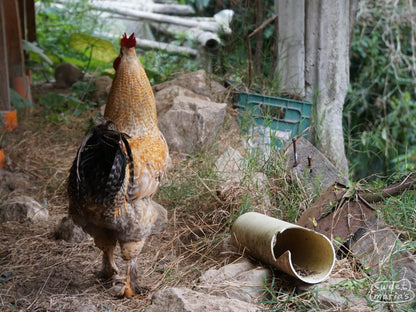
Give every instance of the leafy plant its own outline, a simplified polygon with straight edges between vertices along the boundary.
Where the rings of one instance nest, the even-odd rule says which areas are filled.
[[[92,59],[108,63],[114,60],[118,55],[113,46],[111,42],[97,37],[85,34],[75,33],[70,36],[69,41],[69,45],[74,49],[78,51],[83,51],[90,55],[89,56],[88,63],[86,67],[87,71]]]
[[[357,179],[378,172],[390,172],[394,170],[408,170],[415,167],[415,152],[413,146],[416,131],[414,125],[414,119],[416,108],[415,102],[416,68],[415,50],[411,43],[415,41],[415,34],[412,30],[412,9],[407,1],[367,1],[359,1],[359,8],[356,26],[352,43],[351,66],[351,83],[344,115],[347,153],[351,164],[352,173]]]
[[[56,123],[66,121],[69,116],[78,116],[96,106],[96,103],[91,102],[87,99],[88,95],[95,91],[95,87],[85,82],[77,82],[71,87],[75,94],[64,94],[48,93],[39,97],[39,102],[44,108],[43,112],[49,121],[56,122]]]
[[[398,196],[389,198],[388,198],[385,203],[384,207],[380,211],[384,219],[389,225],[393,226],[406,233],[406,239],[416,242],[416,213],[414,205],[416,201],[416,193],[413,191],[408,191]]]
[[[22,111],[33,107],[32,103],[27,99],[21,97],[18,92],[17,93],[14,89],[10,88],[9,90],[10,94],[10,100],[12,105],[19,113]]]
[[[43,50],[44,55],[50,59],[54,65],[64,62],[68,62],[78,66],[94,70],[100,67],[109,66],[108,62],[104,62],[99,58],[94,60],[96,47],[100,45],[98,35],[105,29],[107,21],[100,18],[99,14],[90,9],[88,0],[83,0],[69,1],[59,5],[52,1],[46,0],[37,0],[37,12],[36,16],[37,24],[37,35],[38,43],[37,47]],[[82,40],[86,42],[88,49],[82,48],[78,50],[70,47],[71,35],[77,34],[79,38],[75,37],[72,41],[77,48]],[[53,67],[46,67],[46,72],[50,77],[53,73]],[[115,50],[113,47],[109,48],[107,42],[108,54]],[[35,75],[35,79],[41,79]],[[90,35],[92,38],[85,38]],[[37,61],[37,57],[33,59]]]

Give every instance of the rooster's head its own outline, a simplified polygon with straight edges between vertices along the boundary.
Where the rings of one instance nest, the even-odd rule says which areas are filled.
[[[131,37],[127,37],[126,33],[124,33],[122,38],[120,41],[120,54],[115,60],[113,63],[113,67],[116,71],[117,69],[119,64],[122,56],[123,56],[123,48],[130,49],[130,48],[134,48],[136,45],[136,39],[133,32],[130,36]]]

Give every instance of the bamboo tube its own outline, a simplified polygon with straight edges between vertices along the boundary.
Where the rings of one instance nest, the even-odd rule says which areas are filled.
[[[335,262],[335,251],[330,241],[323,235],[314,231],[277,219],[259,213],[249,212],[239,217],[232,226],[231,233],[231,237],[234,245],[247,252],[252,256],[279,269],[284,272],[306,283],[313,284],[321,282],[329,277]]]

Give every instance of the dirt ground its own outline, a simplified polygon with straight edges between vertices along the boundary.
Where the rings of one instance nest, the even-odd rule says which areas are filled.
[[[96,275],[101,265],[101,253],[89,237],[77,244],[55,239],[54,232],[57,225],[66,214],[67,207],[66,186],[66,179],[77,149],[89,126],[96,117],[99,109],[86,113],[79,117],[70,117],[63,123],[53,123],[46,120],[37,107],[20,115],[18,128],[12,132],[0,134],[0,145],[7,156],[5,169],[13,174],[0,182],[0,203],[17,195],[25,195],[30,196],[47,207],[49,212],[49,221],[37,224],[12,222],[0,223],[0,311],[141,311],[151,303],[151,296],[157,290],[167,286],[180,286],[191,287],[202,271],[212,267],[217,267],[239,258],[237,254],[223,253],[224,240],[218,239],[217,234],[225,229],[221,220],[207,219],[202,215],[188,215],[184,212],[176,209],[168,211],[168,226],[166,232],[150,237],[137,262],[137,268],[140,275],[141,285],[149,289],[148,296],[131,299],[121,299],[115,298],[108,285]],[[118,267],[126,267],[116,249]],[[35,89],[38,93],[44,92]]]

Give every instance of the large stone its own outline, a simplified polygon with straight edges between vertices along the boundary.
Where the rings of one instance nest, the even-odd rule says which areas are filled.
[[[150,201],[150,203],[155,211],[157,211],[157,217],[152,227],[151,234],[158,234],[166,230],[167,226],[168,219],[167,210],[162,206],[154,201]]]
[[[347,181],[346,177],[312,144],[306,138],[300,138],[296,140],[296,151],[298,163],[295,167],[295,161],[293,143],[290,144],[286,150],[285,155],[287,168],[295,175],[296,175],[307,184],[308,188],[312,191],[323,192],[336,182],[346,185]],[[311,156],[311,167],[308,166],[308,157]]]
[[[364,269],[368,270],[371,274],[378,275],[383,274],[392,281],[406,280],[410,283],[412,292],[416,293],[416,256],[404,248],[403,244],[400,240],[398,234],[393,231],[380,217],[376,215],[365,223],[362,229],[355,234],[351,242],[351,252],[361,263]]]
[[[202,274],[199,280],[198,290],[203,290],[211,295],[224,296],[231,299],[236,299],[248,302],[259,301],[265,291],[265,287],[271,276],[270,270],[254,265],[248,259],[244,259],[236,263],[229,264],[218,269],[211,269]]]
[[[172,85],[162,89],[155,94],[156,105],[158,118],[162,118],[167,111],[173,107],[174,99],[179,96],[185,96],[194,98],[202,100],[210,101],[210,98],[208,96],[200,95],[184,87],[176,85]]]
[[[81,242],[86,238],[86,234],[81,228],[74,224],[73,220],[70,217],[66,216],[61,219],[61,220],[57,226],[54,233],[55,239],[60,239],[64,240],[68,242],[80,243]]]
[[[95,79],[95,83],[96,89],[93,94],[91,99],[95,102],[99,104],[104,102],[105,103],[108,97],[110,89],[112,84],[112,80],[110,77],[106,76],[102,76]]]
[[[25,175],[19,172],[12,172],[2,168],[0,168],[0,194],[1,196],[4,191],[4,193],[17,192],[24,192],[29,188],[29,184],[28,179]]]
[[[67,88],[72,86],[75,82],[80,81],[82,80],[84,75],[83,74],[81,70],[76,66],[70,63],[63,63],[59,65],[58,65],[56,69],[55,70],[55,86],[59,88]]]
[[[0,207],[0,222],[11,221],[25,222],[26,221],[34,222],[47,221],[49,216],[48,209],[37,202],[37,201],[30,197],[26,196],[18,196],[5,201]]]
[[[229,299],[224,297],[208,295],[185,288],[166,288],[155,293],[152,298],[152,304],[145,309],[145,312],[260,312],[260,309],[256,305],[234,299]]]
[[[198,71],[192,72],[179,76],[172,80],[154,86],[153,89],[155,93],[165,88],[173,86],[178,86],[186,88],[199,95],[207,96],[211,99],[218,100],[218,95],[222,94],[226,89],[218,83],[208,78],[204,70],[200,70]]]
[[[269,215],[272,208],[270,198],[265,190],[268,182],[267,176],[263,172],[258,172],[247,174],[248,170],[246,161],[239,152],[230,147],[217,159],[216,164],[217,174],[219,178],[219,183],[217,187],[217,191],[221,199],[230,203],[241,203],[241,198],[242,194],[250,194],[251,210]]]
[[[335,285],[343,283],[345,280],[342,278],[331,278],[321,284],[315,286],[317,299],[319,308],[326,310],[336,311],[365,312],[370,312],[374,310],[367,305],[366,299],[362,296],[358,296],[354,295],[351,291],[347,290],[337,290],[337,287]],[[336,287],[330,287],[334,285]]]
[[[185,96],[179,96],[174,99],[172,107],[159,119],[159,126],[167,141],[171,151],[175,151],[183,153],[190,153],[199,151],[204,146],[212,144],[216,134],[223,123],[226,111],[227,104],[211,102]]]
[[[244,169],[246,166],[246,162],[242,155],[236,150],[229,146],[226,151],[217,159],[216,164],[217,174],[220,180],[226,181],[231,180],[239,181],[243,178],[244,174]]]

